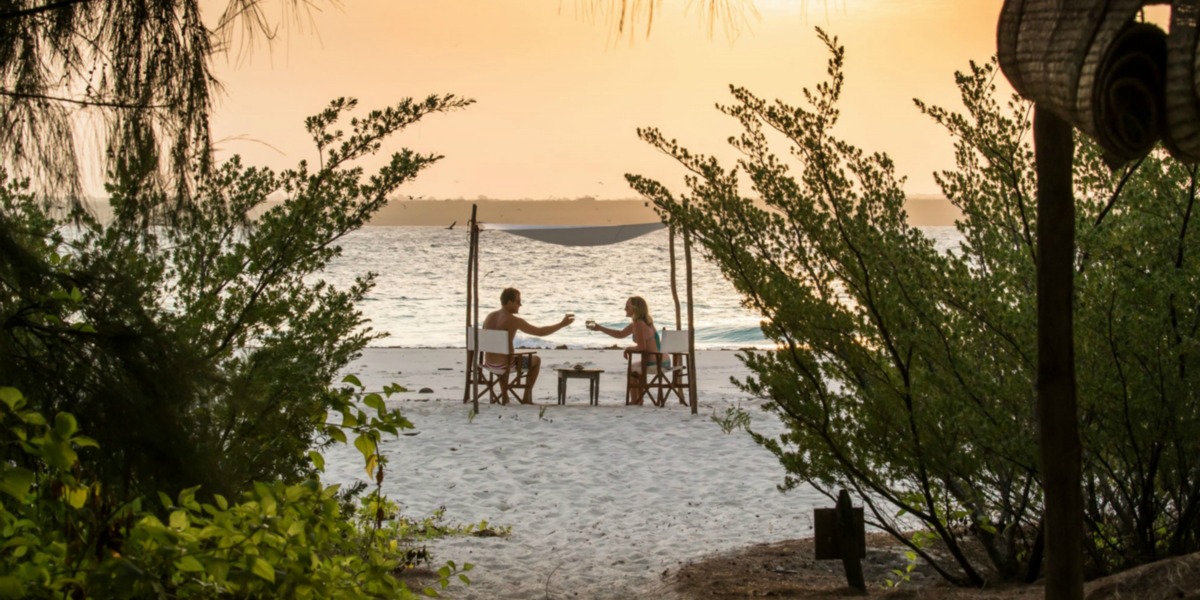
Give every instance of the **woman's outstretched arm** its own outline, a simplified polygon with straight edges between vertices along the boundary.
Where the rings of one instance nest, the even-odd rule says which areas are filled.
[[[615,338],[622,338],[629,337],[633,331],[633,324],[631,323],[624,328],[619,330],[606,327],[597,323],[594,326],[594,330],[599,331]]]

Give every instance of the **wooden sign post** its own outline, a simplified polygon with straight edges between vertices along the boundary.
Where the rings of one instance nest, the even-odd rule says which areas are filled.
[[[848,490],[841,489],[835,508],[814,508],[814,532],[815,560],[842,559],[848,585],[861,593],[866,594],[866,589],[861,562],[865,555],[865,539],[864,516],[862,507],[853,508]]]

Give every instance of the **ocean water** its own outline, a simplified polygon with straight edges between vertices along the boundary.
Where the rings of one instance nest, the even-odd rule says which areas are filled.
[[[657,326],[674,328],[675,320],[670,279],[669,236],[665,229],[620,244],[590,247],[566,247],[535,241],[499,231],[482,231],[480,240],[479,319],[498,307],[503,288],[513,286],[522,292],[521,316],[537,326],[558,322],[567,311],[575,313],[576,323],[544,339],[517,334],[516,345],[523,347],[597,348],[630,342],[587,330],[583,323],[590,318],[609,327],[622,327],[629,322],[624,313],[625,298],[636,294],[646,298]],[[360,307],[373,330],[388,334],[371,345],[387,347],[464,347],[467,318],[467,282],[468,232],[465,228],[411,227],[367,227],[342,239],[343,254],[318,276],[341,288],[349,285],[355,275],[369,271],[377,273],[376,285]],[[759,328],[761,316],[742,306],[739,295],[714,264],[704,259],[698,247],[692,246],[694,311],[697,349],[710,349],[770,346]],[[677,238],[676,247],[681,318],[686,328],[686,296],[682,240]],[[954,227],[922,227],[944,250],[959,239]]]

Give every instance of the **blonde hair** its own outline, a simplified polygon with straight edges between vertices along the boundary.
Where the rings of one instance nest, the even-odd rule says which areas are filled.
[[[629,302],[634,311],[633,320],[642,320],[653,327],[653,321],[646,301],[641,296],[633,296],[629,298]]]

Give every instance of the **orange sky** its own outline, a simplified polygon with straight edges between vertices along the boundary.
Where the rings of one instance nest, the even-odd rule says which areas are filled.
[[[909,194],[937,194],[931,172],[953,167],[950,139],[912,106],[914,96],[942,106],[958,106],[952,73],[993,54],[1000,0],[756,0],[761,18],[733,42],[717,31],[711,38],[686,0],[664,0],[650,37],[618,38],[602,20],[584,18],[585,0],[345,0],[339,8],[325,6],[308,21],[293,25],[271,50],[260,46],[242,61],[218,59],[217,75],[225,87],[212,125],[223,154],[239,153],[250,163],[282,168],[316,158],[302,121],[337,96],[357,96],[363,109],[387,106],[404,97],[449,92],[478,100],[466,111],[433,117],[398,137],[386,151],[404,146],[447,157],[400,190],[404,194],[437,198],[514,198],[633,197],[622,176],[629,171],[659,178],[677,188],[682,169],[635,137],[635,128],[654,125],[692,150],[732,158],[725,140],[737,127],[712,106],[729,101],[728,84],[744,85],[759,96],[801,104],[801,90],[821,82],[828,57],[814,32],[817,25],[839,38],[848,50],[840,134],[866,150],[888,152],[907,179]]]

